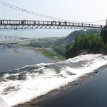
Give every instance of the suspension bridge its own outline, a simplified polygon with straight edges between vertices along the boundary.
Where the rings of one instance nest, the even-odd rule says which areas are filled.
[[[0,41],[6,41],[4,40],[11,41],[15,41],[20,40],[20,37],[16,36],[10,36],[4,35],[0,35]]]
[[[0,20],[0,29],[13,29],[17,30],[18,29],[75,29],[75,28],[79,29],[83,28],[86,29],[84,28],[89,28],[100,29],[104,27],[101,25],[90,24],[82,23],[78,23],[63,21],[46,21],[32,20]]]
[[[4,47],[9,47],[15,44],[17,44],[17,42],[21,40],[21,38],[17,36],[10,36],[4,35],[0,35],[0,48],[1,46]]]
[[[30,43],[31,39],[17,36],[12,36],[4,35],[0,35],[0,48],[4,48],[9,47],[10,48],[18,44],[22,44],[21,45]]]
[[[4,6],[5,7],[9,8],[16,11],[20,11],[19,12],[31,15],[44,18],[49,20],[13,20],[3,19],[5,18],[0,19],[0,29],[15,29],[13,30],[22,29],[101,29],[105,26],[101,25],[93,24],[90,22],[91,23],[81,22],[74,22],[58,18],[57,18],[50,16],[39,13],[38,13],[24,9],[10,4],[2,1],[0,0],[0,5]]]

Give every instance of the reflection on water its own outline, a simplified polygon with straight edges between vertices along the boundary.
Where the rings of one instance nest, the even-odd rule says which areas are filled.
[[[13,48],[9,49],[5,48],[5,49],[0,48],[0,72],[8,71],[14,69],[19,68],[17,67],[21,67],[23,66],[32,64],[45,63],[50,63],[55,61],[52,61],[52,59],[47,58],[38,52],[36,51],[30,50],[32,49],[22,48],[15,48],[11,49]]]

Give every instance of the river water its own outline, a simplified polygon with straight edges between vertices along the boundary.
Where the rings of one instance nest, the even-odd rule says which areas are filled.
[[[81,82],[83,83],[79,85],[72,89],[69,89],[63,92],[62,93],[52,97],[47,100],[43,101],[40,105],[39,107],[107,107],[107,69],[103,71],[98,73],[97,75],[90,78],[85,81]]]
[[[41,52],[34,51],[30,49],[26,48],[0,48],[0,72],[7,72],[8,70],[8,73],[10,69],[11,70],[22,67],[26,65],[36,64],[41,63],[50,63],[55,62],[51,59],[47,58],[40,53]]]
[[[23,68],[19,68],[8,73],[0,73],[0,98],[8,105],[12,107],[12,106],[26,102],[31,101],[31,100],[47,93],[51,91],[59,88],[62,86],[64,86],[70,82],[71,82],[77,79],[81,76],[88,74],[86,73],[91,73],[95,71],[97,69],[107,64],[107,56],[99,54],[93,54],[81,55],[74,58],[70,59],[60,62],[54,63],[49,64],[51,63],[46,64],[46,59],[44,61],[42,54],[40,57],[35,51],[21,48],[16,49],[8,49],[8,57],[5,57],[4,62],[6,63],[2,64],[4,65],[3,69],[7,65],[9,64],[5,62],[10,62],[6,59],[10,58],[10,61],[12,65],[16,65],[18,59],[18,67],[19,65]],[[86,81],[85,81],[80,85],[75,85],[77,86],[73,89],[69,89],[64,92],[61,92],[61,94],[48,99],[48,100],[42,102],[40,106],[41,107],[107,107],[106,98],[107,100],[107,92],[106,94],[107,86],[107,81],[106,83],[107,77],[107,72],[102,71],[104,72],[99,72],[98,75]],[[26,65],[25,63],[29,62],[31,64],[31,61],[36,60],[40,62],[38,63],[42,62],[42,64],[29,65],[23,67],[23,66],[19,64],[22,63],[24,59],[25,61],[24,65]],[[17,58],[17,60],[13,58],[15,57],[10,55],[12,54],[16,54]],[[51,62],[48,58],[47,62]],[[20,55],[21,53],[22,57],[21,59]],[[28,56],[31,54],[33,56]],[[32,62],[32,63],[36,63],[37,62]],[[33,58],[37,57],[37,59]],[[43,65],[43,61],[45,62]],[[105,106],[100,106],[103,105]]]

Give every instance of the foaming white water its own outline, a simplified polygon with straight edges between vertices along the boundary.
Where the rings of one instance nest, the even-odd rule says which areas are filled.
[[[0,98],[0,107],[9,107],[5,101],[4,100]]]
[[[7,74],[3,74],[0,78],[0,95],[3,100],[10,106],[11,106],[28,101],[41,95],[43,95],[50,91],[61,87],[71,82],[88,73],[94,72],[94,70],[106,64],[107,64],[107,56],[106,56],[99,54],[90,54],[86,55],[81,55],[71,59],[69,59],[65,61],[53,64],[46,64],[28,65],[26,66],[16,70],[14,72]]]

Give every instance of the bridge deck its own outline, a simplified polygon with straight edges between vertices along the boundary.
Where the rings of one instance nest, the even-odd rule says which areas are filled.
[[[90,24],[84,23],[78,23],[63,21],[46,21],[32,20],[0,20],[0,29],[40,29],[38,28],[43,29],[48,29],[46,28],[50,29],[54,28],[61,29],[68,28],[66,29],[79,28],[92,28],[99,29],[104,27],[101,25]]]

